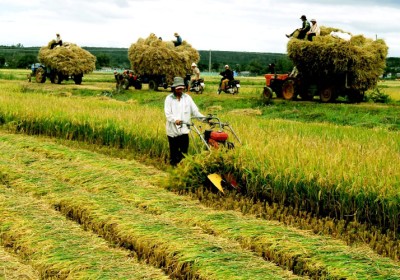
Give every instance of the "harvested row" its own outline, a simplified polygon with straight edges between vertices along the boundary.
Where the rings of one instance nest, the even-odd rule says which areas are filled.
[[[19,141],[20,151],[13,149],[8,160],[3,152],[0,159],[8,165],[1,167],[2,180],[12,189],[18,192],[31,193],[35,196],[40,196],[53,204],[71,218],[83,224],[86,228],[91,229],[108,240],[121,246],[133,250],[138,257],[149,263],[162,268],[174,278],[195,279],[259,279],[263,277],[270,279],[277,279],[300,278],[292,276],[290,272],[281,269],[248,251],[244,250],[235,242],[206,234],[196,227],[177,225],[172,219],[168,219],[154,215],[133,207],[129,207],[129,202],[125,205],[119,201],[119,196],[109,184],[114,181],[121,185],[119,178],[132,164],[117,166],[117,170],[107,173],[107,164],[111,163],[105,157],[97,158],[93,154],[64,149],[65,154],[54,145],[48,144],[33,143],[26,138]],[[92,156],[94,161],[103,162],[103,174],[100,174],[88,164],[84,162],[80,162],[79,157]],[[67,174],[72,171],[71,182],[66,178],[56,179],[63,174]],[[123,188],[128,184],[136,184],[131,178],[119,187]],[[68,164],[75,166],[78,170],[68,170]],[[13,136],[7,146],[17,142]],[[11,217],[5,217],[3,223],[7,223]],[[143,181],[149,174],[145,174],[139,181]],[[141,170],[137,170],[135,174],[140,174]],[[76,172],[81,172],[82,176],[78,176]],[[41,224],[47,224],[43,221],[37,221]],[[46,157],[51,161],[46,164]],[[5,142],[7,137],[1,137]],[[37,152],[36,148],[44,150]],[[4,209],[5,214],[10,209]],[[2,148],[6,147],[2,141]],[[73,161],[70,157],[77,157]],[[35,243],[29,244],[34,247]],[[12,236],[11,232],[6,232]]]
[[[2,185],[0,189],[0,242],[2,246],[10,248],[16,252],[20,258],[29,263],[37,272],[41,279],[52,278],[63,279],[67,278],[74,279],[170,279],[162,271],[145,264],[139,263],[131,256],[129,251],[110,248],[108,244],[89,232],[83,231],[81,227],[59,215],[55,210],[50,208],[42,201],[8,188]]]
[[[0,279],[23,279],[38,280],[39,277],[35,270],[30,266],[23,263],[18,259],[3,249],[3,247],[0,247]]]
[[[202,229],[196,235],[204,236],[208,233],[216,237],[203,237],[211,240],[218,239],[231,240],[231,244],[239,243],[242,248],[254,251],[261,256],[291,270],[300,275],[309,275],[315,278],[323,276],[329,279],[341,279],[356,275],[361,278],[375,277],[377,279],[385,279],[389,276],[400,275],[400,267],[393,262],[376,254],[364,247],[350,247],[340,242],[321,236],[313,235],[309,232],[284,227],[276,223],[243,216],[234,212],[216,211],[200,206],[199,203],[163,190],[149,183],[146,178],[151,177],[154,183],[165,175],[151,168],[146,168],[133,162],[109,159],[89,152],[76,151],[50,144],[41,144],[33,140],[12,146],[14,139],[27,137],[6,136],[1,137],[3,143],[1,159],[6,162],[8,152],[16,155],[13,162],[8,162],[9,167],[1,170],[4,178],[7,173],[10,186],[39,195],[45,194],[62,212],[109,239],[121,243],[137,252],[140,257],[149,258],[150,254],[141,243],[145,242],[150,243],[144,236],[158,236],[159,233],[152,230],[150,225],[156,225],[157,230],[163,232],[162,236],[168,236],[177,229],[181,229],[179,236],[185,233],[182,229],[188,227]],[[163,241],[157,241],[158,250],[171,250]],[[181,248],[186,239],[192,242],[189,235],[173,247]],[[159,265],[160,256],[151,255]],[[171,236],[169,243],[177,242]],[[202,251],[202,245],[194,248]],[[147,228],[142,228],[142,219]],[[168,228],[164,226],[158,222],[168,224]],[[22,168],[24,162],[29,166]],[[136,237],[133,243],[131,235]]]

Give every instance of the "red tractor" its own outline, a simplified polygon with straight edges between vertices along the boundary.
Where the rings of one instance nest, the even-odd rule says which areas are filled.
[[[361,102],[364,97],[364,91],[354,89],[349,82],[352,73],[337,73],[329,75],[322,74],[318,77],[314,76],[308,76],[298,71],[296,66],[290,74],[265,74],[266,86],[264,87],[263,96],[264,101],[268,101],[271,99],[274,91],[278,98],[282,98],[286,100],[297,100],[299,97],[303,100],[312,100],[316,96],[320,96],[320,101],[326,103],[335,101],[340,96],[347,96],[351,102]]]

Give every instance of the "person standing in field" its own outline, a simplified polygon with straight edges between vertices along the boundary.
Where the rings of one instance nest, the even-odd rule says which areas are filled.
[[[307,39],[310,41],[312,41],[314,36],[319,36],[320,34],[320,28],[317,23],[316,19],[313,19],[309,22],[311,22],[311,27],[309,31],[307,33]]]
[[[192,99],[190,95],[183,93],[185,86],[184,79],[181,77],[175,77],[173,84],[171,87],[172,93],[167,96],[165,100],[164,108],[166,119],[166,130],[169,144],[170,156],[170,165],[175,166],[183,159],[185,154],[187,154],[189,145],[189,134],[190,130],[186,123],[190,123],[191,117],[204,118],[204,116],[199,112],[198,108]]]
[[[302,15],[300,19],[302,20],[302,27],[297,29],[293,31],[290,35],[286,34],[286,38],[287,36],[289,38],[293,36],[296,31],[299,31],[299,33],[297,37],[299,39],[303,39],[305,38],[307,33],[310,29],[311,28],[310,24],[307,20],[306,16],[304,15]]]

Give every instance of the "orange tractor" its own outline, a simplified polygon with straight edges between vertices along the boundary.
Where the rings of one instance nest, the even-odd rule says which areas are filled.
[[[278,99],[282,98],[286,100],[295,100],[299,98],[302,100],[312,100],[315,96],[319,96],[321,102],[327,103],[335,101],[340,96],[347,97],[352,102],[361,102],[364,97],[364,90],[355,89],[349,82],[352,78],[352,74],[348,72],[340,73],[323,74],[318,76],[307,75],[298,71],[295,66],[293,70],[290,74],[265,74],[266,84],[263,93],[263,100],[268,101],[272,98],[274,91]]]

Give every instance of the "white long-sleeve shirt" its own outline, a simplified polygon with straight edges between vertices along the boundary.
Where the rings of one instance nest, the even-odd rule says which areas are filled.
[[[317,23],[313,24],[312,24],[310,29],[308,33],[315,33],[318,37],[320,34],[320,28]]]
[[[187,134],[190,132],[189,128],[185,124],[177,126],[175,123],[176,120],[180,120],[186,123],[190,123],[192,116],[201,118],[205,116],[199,112],[198,108],[190,96],[183,93],[179,101],[172,92],[166,97],[165,102],[164,108],[166,117],[166,129],[167,135],[171,137],[175,137],[183,134]]]

